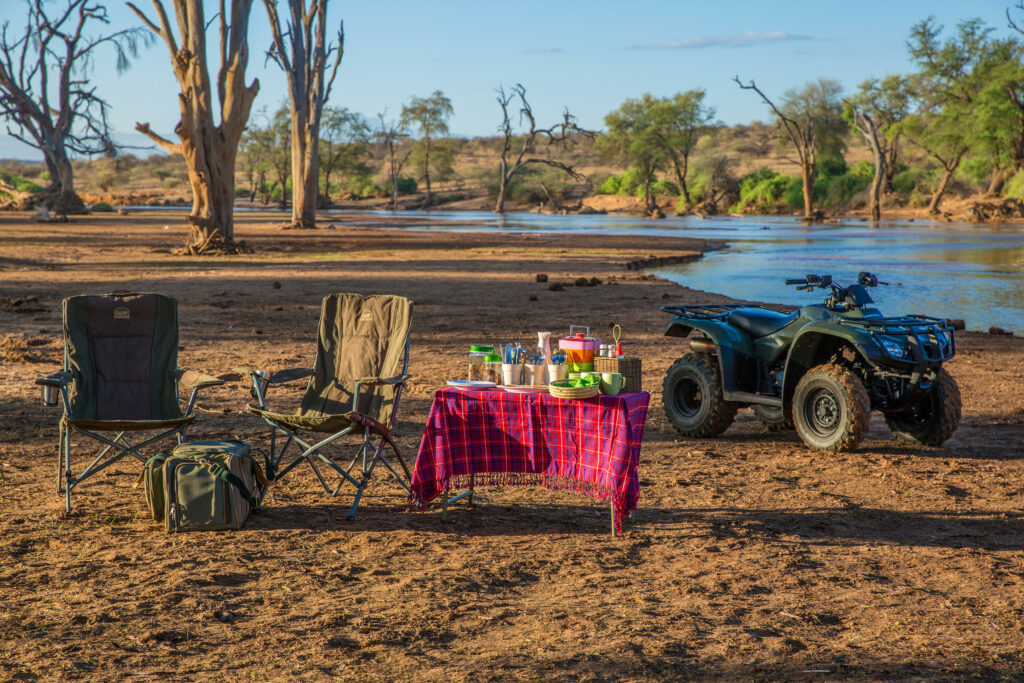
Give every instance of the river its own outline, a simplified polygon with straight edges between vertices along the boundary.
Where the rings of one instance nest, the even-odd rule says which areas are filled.
[[[892,285],[879,287],[871,293],[886,315],[916,313],[965,320],[969,329],[986,330],[993,325],[1024,334],[1024,226],[887,220],[875,225],[855,218],[837,223],[807,225],[797,219],[785,217],[676,217],[656,220],[614,215],[552,215],[513,213],[500,216],[485,212],[434,211],[422,214],[432,222],[443,221],[447,226],[405,224],[404,228],[483,232],[492,231],[546,233],[654,235],[715,239],[729,243],[726,249],[707,253],[700,261],[656,268],[649,272],[690,288],[724,294],[733,298],[797,305],[815,302],[825,297],[821,289],[809,294],[784,285],[784,279],[811,273],[828,273],[841,283],[852,282],[860,271],[871,271]],[[412,212],[399,213],[406,222]]]

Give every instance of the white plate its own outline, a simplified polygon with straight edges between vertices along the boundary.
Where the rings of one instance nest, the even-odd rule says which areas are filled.
[[[545,386],[527,386],[519,385],[515,386],[503,385],[500,388],[507,392],[512,393],[528,394],[547,393],[549,387]]]
[[[456,388],[475,391],[493,388],[497,386],[494,382],[484,381],[458,380],[447,380],[447,386]]]

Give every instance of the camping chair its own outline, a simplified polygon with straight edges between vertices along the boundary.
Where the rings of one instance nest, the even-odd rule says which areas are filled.
[[[347,519],[352,520],[376,463],[381,462],[408,492],[410,471],[391,435],[404,386],[408,379],[409,347],[412,301],[404,297],[383,295],[335,294],[323,298],[316,357],[313,368],[289,369],[266,373],[248,369],[236,370],[252,378],[252,394],[258,401],[258,408],[248,404],[247,410],[261,417],[271,428],[271,449],[272,464],[278,480],[303,462],[308,463],[326,493],[334,497],[346,482],[357,488]],[[271,412],[267,407],[266,398],[269,386],[295,381],[308,378],[305,393],[295,414]],[[360,435],[361,443],[348,467],[344,467],[324,452],[326,446],[349,434]],[[333,489],[320,471],[319,463],[331,468],[342,478]],[[302,451],[284,467],[279,466],[286,451],[293,441]],[[404,480],[385,456],[384,444],[391,447],[405,475]],[[301,438],[299,430],[326,436],[314,443]],[[361,479],[354,477],[351,471],[361,457]],[[278,452],[275,440],[279,432],[285,439]]]
[[[181,444],[194,417],[193,410],[198,392],[201,388],[222,384],[223,380],[196,372],[183,372],[177,368],[178,335],[177,300],[157,294],[75,295],[63,301],[64,369],[34,382],[42,387],[44,404],[58,405],[58,393],[63,404],[63,414],[60,420],[57,462],[57,491],[65,494],[66,511],[70,514],[72,489],[86,479],[127,456],[146,462],[141,449],[174,435]],[[76,477],[71,470],[72,432],[97,440],[105,446],[90,464]],[[126,433],[158,431],[157,435],[135,443]],[[179,386],[191,389],[191,394],[184,412],[179,402]],[[112,439],[100,432],[114,433]],[[112,450],[113,455],[100,462]]]

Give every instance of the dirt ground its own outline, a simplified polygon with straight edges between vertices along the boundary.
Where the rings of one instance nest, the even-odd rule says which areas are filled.
[[[237,234],[256,250],[249,256],[193,259],[169,254],[184,238],[180,211],[81,218],[70,224],[40,225],[10,214],[0,221],[0,680],[549,680],[786,679],[1021,680],[1024,669],[1024,340],[962,332],[950,370],[963,389],[964,422],[942,450],[896,444],[876,416],[865,444],[854,454],[828,455],[806,451],[793,433],[766,434],[747,410],[720,439],[680,440],[666,424],[660,401],[661,376],[682,348],[664,336],[663,303],[725,302],[622,267],[635,258],[696,255],[707,245],[695,240],[412,233],[380,229],[370,217],[317,232],[280,232],[271,214],[240,214]],[[155,291],[179,297],[182,368],[221,374],[237,364],[269,369],[311,365],[320,298],[329,292],[396,293],[415,298],[411,373],[397,440],[413,460],[434,390],[461,374],[471,342],[532,341],[538,329],[567,330],[569,323],[622,324],[626,351],[641,354],[652,399],[642,457],[640,509],[622,537],[610,536],[607,504],[569,493],[527,488],[481,489],[474,509],[454,505],[445,524],[437,512],[412,512],[399,485],[377,476],[353,523],[343,518],[351,496],[325,497],[306,468],[274,486],[274,500],[239,532],[169,535],[147,518],[135,463],[124,462],[77,487],[69,519],[53,484],[58,410],[43,407],[31,380],[59,369],[61,299],[67,295],[115,291]],[[241,438],[265,447],[267,432],[242,410],[249,393],[237,383],[203,392],[193,438]],[[601,279],[597,286],[549,288],[581,277]],[[270,396],[283,409],[298,397],[293,389]]]

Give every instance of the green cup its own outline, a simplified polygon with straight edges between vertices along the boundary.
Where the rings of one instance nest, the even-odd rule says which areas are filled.
[[[611,396],[619,395],[624,385],[624,378],[621,373],[605,372],[601,374],[601,390],[603,394]]]

